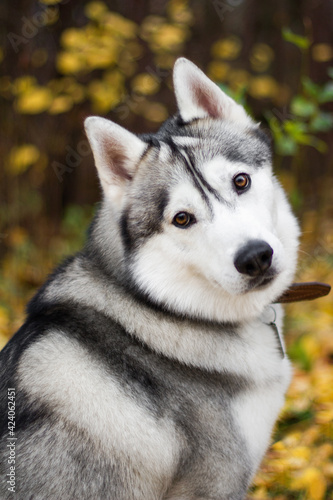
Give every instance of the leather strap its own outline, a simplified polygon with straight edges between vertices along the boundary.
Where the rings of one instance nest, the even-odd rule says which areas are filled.
[[[327,284],[319,282],[305,282],[303,283],[293,283],[274,303],[284,303],[297,302],[305,300],[313,300],[330,294],[331,286]]]

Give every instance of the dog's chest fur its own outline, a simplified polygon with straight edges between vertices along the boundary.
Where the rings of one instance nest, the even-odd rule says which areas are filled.
[[[45,330],[50,332],[23,354],[19,369],[21,389],[27,393],[30,400],[50,404],[58,416],[69,423],[67,445],[70,449],[72,438],[71,428],[87,433],[98,445],[106,458],[105,476],[109,475],[108,469],[123,456],[130,454],[134,465],[150,476],[144,498],[155,498],[148,493],[159,485],[162,498],[175,499],[227,498],[242,499],[252,476],[267,446],[272,425],[280,408],[288,377],[285,362],[280,358],[274,337],[267,327],[268,345],[258,346],[258,359],[271,355],[272,372],[267,369],[267,365],[254,367],[255,377],[246,372],[246,348],[242,349],[238,341],[242,334],[240,329],[220,331],[226,350],[235,340],[240,353],[225,372],[211,371],[188,366],[159,355],[131,336],[113,320],[91,308],[79,306],[68,308],[61,305],[42,318]],[[206,323],[207,337],[210,328]],[[162,330],[156,335],[164,336]]]

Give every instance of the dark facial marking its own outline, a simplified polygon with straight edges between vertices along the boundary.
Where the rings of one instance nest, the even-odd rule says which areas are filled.
[[[138,200],[138,203],[125,209],[120,219],[119,224],[120,231],[125,251],[134,250],[143,240],[148,238],[161,230],[161,226],[163,219],[164,210],[168,202],[168,193],[164,190],[160,190],[154,200],[149,199],[149,187],[146,194],[147,198],[146,200]]]
[[[220,194],[213,188],[210,185],[202,175],[200,171],[195,167],[195,163],[191,154],[187,149],[186,151],[187,155],[190,161],[191,167],[198,178],[201,184],[206,188],[208,192],[214,196],[219,202],[223,202],[224,201]]]
[[[270,148],[271,148],[272,142],[272,138],[269,134],[269,131],[264,130],[266,129],[259,128],[255,128],[254,133],[255,136]]]
[[[180,155],[187,168],[187,170],[190,174],[197,189],[210,210],[212,213],[212,207],[208,196],[203,187],[204,185],[201,181],[197,171],[194,167],[192,162],[186,152],[186,157],[184,154],[180,153]]]
[[[128,210],[125,210],[122,215],[119,222],[121,236],[125,250],[126,251],[130,250],[132,246],[132,241],[130,233],[128,227]]]

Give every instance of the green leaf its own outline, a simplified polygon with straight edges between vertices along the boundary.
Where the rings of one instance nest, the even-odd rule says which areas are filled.
[[[315,137],[311,136],[308,137],[311,137],[311,143],[308,144],[312,146],[316,149],[321,153],[326,153],[328,148],[326,143],[323,141]]]
[[[302,337],[295,342],[288,348],[288,353],[293,362],[296,362],[302,369],[306,371],[310,371],[312,367],[312,361],[304,347],[302,343]]]
[[[283,39],[291,43],[299,48],[299,49],[304,50],[308,49],[311,43],[309,39],[306,37],[298,35],[294,33],[288,28],[283,28],[282,31],[282,35]]]
[[[290,432],[290,427],[294,425],[300,424],[304,422],[309,421],[313,419],[315,415],[314,411],[310,408],[307,408],[303,410],[290,410],[284,414],[280,420],[278,427],[278,433],[282,433],[284,438],[287,428]],[[307,370],[310,371],[310,368]]]
[[[304,123],[299,121],[293,120],[287,120],[283,123],[283,127],[287,135],[291,136],[295,141],[295,142],[304,144],[306,140],[307,136],[307,125]]]
[[[329,67],[327,71],[327,72],[331,79],[332,78],[333,80],[333,67]]]
[[[314,117],[311,121],[309,125],[309,129],[314,132],[326,132],[332,129],[333,127],[333,114],[328,112],[320,112],[319,114]]]
[[[297,121],[287,120],[283,124],[284,131],[286,135],[289,139],[291,151],[293,151],[293,142],[299,145],[307,145],[316,148],[319,152],[324,153],[327,151],[327,146],[325,142],[312,135],[308,133],[309,129],[308,124]],[[287,141],[287,148],[289,145]],[[296,153],[292,152],[291,155]],[[288,154],[287,152],[283,154]]]
[[[298,146],[295,140],[291,137],[283,134],[279,138],[275,140],[275,146],[276,152],[278,155],[285,156],[291,156],[295,155],[298,151]]]
[[[301,79],[301,80],[303,88],[306,94],[307,94],[311,97],[315,98],[317,100],[319,92],[320,92],[320,86],[314,83],[309,77],[306,76]]]
[[[282,134],[283,133],[282,130],[281,122],[277,119],[278,118],[271,113],[272,112],[267,112],[265,115],[272,133],[274,137],[274,139],[279,138]]]
[[[312,101],[304,97],[300,96],[297,96],[292,99],[291,104],[291,112],[296,115],[300,117],[308,118],[314,115],[317,111],[317,105]]]
[[[322,88],[319,93],[318,97],[318,101],[321,103],[324,103],[333,101],[333,82],[327,82]]]
[[[273,137],[274,141],[275,150],[278,155],[285,156],[292,156],[296,154],[298,150],[298,146],[294,139],[287,134],[283,131],[284,123],[282,123],[269,111],[266,115]]]

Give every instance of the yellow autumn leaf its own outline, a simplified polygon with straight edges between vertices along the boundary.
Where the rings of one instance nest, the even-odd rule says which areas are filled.
[[[332,403],[331,407],[327,407],[316,412],[316,422],[321,425],[329,424],[333,424],[333,405]]]
[[[0,350],[2,350],[5,346],[7,343],[9,339],[9,336],[6,330],[5,333],[1,333],[0,331]]]
[[[292,448],[298,446],[300,441],[301,441],[302,435],[303,434],[299,431],[293,431],[295,432],[290,432],[284,439],[283,441],[286,446]]]
[[[144,40],[148,41],[150,40],[152,35],[159,30],[161,26],[165,23],[165,18],[161,17],[163,16],[150,15],[145,18],[141,24],[140,29],[140,37]]]
[[[174,22],[186,24],[191,24],[193,21],[193,14],[188,5],[188,0],[170,0],[167,4],[167,11],[169,16]]]
[[[209,77],[215,81],[223,82],[227,79],[230,69],[230,65],[227,63],[220,61],[213,61],[209,63],[207,72]]]
[[[159,103],[155,102],[148,102],[143,111],[143,114],[145,118],[151,121],[158,123],[163,122],[168,116],[168,112],[165,106]]]
[[[251,51],[250,60],[251,65],[254,70],[261,72],[267,70],[269,66],[274,58],[274,52],[270,46],[266,44],[262,43],[258,43],[253,46]]]
[[[75,28],[68,28],[63,32],[61,36],[61,40],[62,46],[68,49],[81,49],[86,46],[87,42],[87,39],[83,30]]]
[[[145,95],[150,95],[154,94],[158,91],[160,86],[160,82],[155,78],[151,75],[147,73],[142,73],[135,76],[131,83],[134,92],[139,93]]]
[[[16,175],[21,173],[25,171],[39,159],[40,153],[38,149],[35,145],[31,144],[24,144],[19,146],[12,148],[9,155],[9,160],[7,164],[7,169],[11,174]]]
[[[271,465],[272,471],[273,469],[276,474],[283,474],[289,469],[290,465],[288,459],[283,455],[282,457],[274,460]]]
[[[66,112],[70,110],[73,106],[73,99],[69,96],[65,95],[61,95],[56,97],[55,97],[48,111],[51,114],[58,114]]]
[[[239,69],[236,69],[229,72],[228,78],[231,88],[238,90],[239,88],[243,88],[247,85],[250,80],[250,75],[247,71]]]
[[[315,455],[313,459],[313,465],[315,465],[321,467],[325,464],[323,463],[329,462],[332,457],[333,459],[333,446],[332,442],[328,442],[319,446],[315,451]],[[333,423],[332,417],[332,413],[331,416],[331,423]]]
[[[116,69],[105,71],[103,80],[109,84],[119,89],[124,87],[124,75]]]
[[[0,307],[0,344],[1,342],[1,336],[3,336],[7,334],[9,327],[9,317],[8,310],[1,306]]]
[[[87,69],[83,60],[81,54],[72,52],[60,52],[57,57],[56,65],[59,72],[65,74],[74,74]]]
[[[308,500],[323,500],[325,495],[327,485],[326,480],[322,472],[318,468],[312,467],[308,467],[295,477],[291,482],[291,490],[306,490]]]
[[[92,1],[86,5],[84,10],[87,17],[94,20],[98,20],[102,19],[105,14],[108,10],[108,8],[103,1]]]
[[[183,27],[165,23],[166,24],[161,25],[159,29],[153,33],[151,39],[153,46],[153,48],[167,50],[173,50],[178,47],[186,40],[188,35],[187,30]]]
[[[223,59],[230,60],[236,59],[239,55],[241,50],[242,45],[241,38],[234,36],[232,36],[227,38],[221,39],[216,42],[212,45],[211,52],[214,57]]]
[[[265,486],[260,486],[260,487],[256,489],[254,497],[251,498],[254,498],[256,500],[266,500],[267,498],[267,487]]]
[[[37,114],[46,111],[49,107],[52,101],[52,93],[49,88],[43,87],[33,87],[25,92],[18,96],[16,103],[16,108],[18,112],[25,114]]]
[[[27,232],[25,229],[19,226],[14,226],[9,232],[8,236],[8,240],[10,247],[14,248],[19,247],[24,243],[26,242],[28,237]]]
[[[129,39],[134,38],[138,30],[138,26],[132,21],[125,18],[119,14],[112,12],[108,12],[103,20],[103,27],[110,32],[117,35],[121,38],[125,39]]]
[[[142,46],[134,40],[126,43],[126,45],[123,49],[122,54],[122,58],[126,57],[131,60],[136,60],[140,59],[144,52],[144,50]]]
[[[309,359],[313,361],[314,360],[319,356],[320,352],[320,344],[319,340],[312,335],[308,334],[303,336],[300,342],[303,350],[304,350]]]
[[[304,431],[302,438],[302,443],[306,446],[310,447],[314,445],[315,441],[320,437],[320,428],[317,426],[311,426],[311,427]]]
[[[37,81],[35,77],[31,75],[27,75],[18,78],[14,80],[12,87],[12,91],[14,95],[21,94],[37,86]]]
[[[168,70],[171,73],[173,67],[175,63],[177,56],[173,54],[162,52],[164,53],[157,54],[155,55],[154,60],[156,67],[162,70],[163,70],[163,75],[166,75],[167,71],[164,70]]]
[[[54,80],[50,80],[47,85],[51,89],[52,93],[56,96],[59,94],[65,94],[70,96],[74,103],[80,102],[84,99],[85,95],[85,87],[77,82],[75,78],[71,76],[60,78]]]
[[[259,99],[268,98],[272,98],[276,96],[278,92],[279,88],[278,84],[275,79],[267,75],[262,75],[264,76],[253,77],[250,82],[249,87],[249,94],[253,97]]]
[[[108,81],[93,80],[89,85],[88,90],[89,96],[91,100],[93,105],[94,111],[102,113],[106,113],[115,107],[120,102],[122,95],[122,91],[118,88],[107,82]]]
[[[65,87],[65,92],[69,95],[74,103],[78,103],[83,101],[85,97],[86,92],[84,87],[78,83],[77,82],[73,82],[73,83],[66,88]]]
[[[330,478],[328,479],[333,480],[333,462],[330,462],[323,465],[323,472],[326,478]]]
[[[289,450],[288,460],[291,467],[296,468],[300,468],[306,466],[309,461],[311,457],[311,449],[305,446],[298,446],[294,448]]]
[[[330,61],[333,57],[333,47],[330,45],[326,43],[317,43],[312,46],[312,56],[315,61],[320,62],[326,62]]]
[[[329,404],[333,402],[333,366],[321,366],[312,373],[312,381],[315,387],[316,401],[318,403]]]
[[[120,58],[117,65],[123,75],[127,78],[133,77],[137,72],[138,71],[138,67],[137,63],[130,60],[125,57],[120,57]]]
[[[278,452],[285,451],[286,451],[286,447],[283,441],[277,441],[270,447],[275,451],[280,451]]]
[[[89,69],[106,68],[110,66],[116,62],[118,53],[116,47],[113,47],[113,51],[110,46],[109,48],[100,48],[99,50],[94,48],[89,48],[84,54],[85,59],[85,63]]]
[[[42,25],[45,26],[51,26],[57,22],[59,18],[59,11],[58,7],[55,6],[54,8],[45,9],[44,13],[44,18],[42,22]]]
[[[58,4],[63,0],[39,0],[40,3],[47,5],[54,5]]]
[[[114,36],[110,35],[110,33],[106,32],[102,32],[97,35],[95,41],[94,39],[94,44],[87,48],[88,52],[90,50],[97,50],[95,51],[102,50],[110,50],[113,52],[119,53],[123,46],[123,42],[118,39]]]

